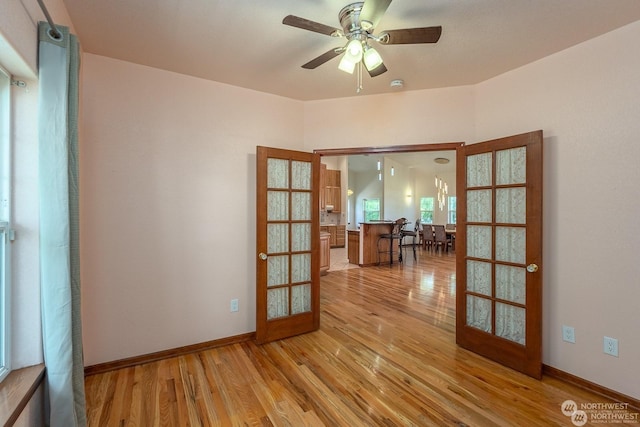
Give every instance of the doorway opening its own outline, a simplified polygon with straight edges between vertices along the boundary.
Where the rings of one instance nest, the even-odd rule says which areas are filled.
[[[455,210],[452,211],[450,201],[456,198],[456,150],[465,144],[461,142],[445,143],[335,149],[318,149],[313,151],[323,157],[332,168],[340,170],[343,175],[341,197],[343,210],[339,213],[331,213],[321,212],[322,218],[327,218],[331,222],[345,225],[346,232],[358,229],[361,222],[367,221],[374,217],[379,220],[393,220],[403,217],[411,222],[410,227],[414,227],[415,221],[419,220],[425,224],[448,224],[455,223]],[[346,244],[344,248],[332,248],[331,253],[331,263],[335,269],[343,269],[356,266],[348,258],[348,238],[344,238]],[[442,187],[447,186],[447,191],[438,191],[435,179],[440,179]],[[378,212],[367,211],[366,206],[378,205]],[[441,158],[449,159],[448,163],[443,164]],[[342,159],[334,162],[330,157]]]

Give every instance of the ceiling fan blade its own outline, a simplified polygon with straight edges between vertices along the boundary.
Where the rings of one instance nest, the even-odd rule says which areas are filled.
[[[371,77],[375,77],[380,75],[386,72],[387,70],[386,66],[383,64],[379,65],[379,66],[372,70],[367,70],[369,74]]]
[[[374,28],[375,28],[389,6],[392,0],[366,0],[364,4],[360,13],[360,21],[366,21],[371,22]]]
[[[302,66],[302,68],[309,69],[314,69],[337,56],[344,51],[340,48],[336,48],[330,50],[310,61]]]
[[[339,34],[342,32],[337,28],[331,27],[327,25],[312,21],[292,15],[289,15],[284,18],[282,22],[283,24],[307,30],[330,36],[334,34]]]
[[[429,27],[405,29],[383,31],[380,36],[380,43],[385,44],[406,44],[429,43],[436,43],[440,38],[442,30],[442,26],[435,26],[433,27]]]

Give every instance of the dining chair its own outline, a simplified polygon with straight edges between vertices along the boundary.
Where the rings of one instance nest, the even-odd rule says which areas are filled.
[[[438,248],[442,248],[442,251],[448,250],[448,246],[449,242],[446,235],[445,226],[443,225],[433,225],[434,233],[434,244],[433,242],[434,251],[438,249]]]
[[[422,241],[423,249],[431,249],[433,245],[433,232],[432,225],[430,224],[424,224],[423,222],[422,227],[423,228],[422,235]]]

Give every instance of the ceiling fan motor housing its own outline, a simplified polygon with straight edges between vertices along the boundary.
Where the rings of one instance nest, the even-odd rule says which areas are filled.
[[[343,29],[345,35],[349,40],[358,39],[362,41],[366,39],[368,32],[372,30],[374,26],[369,22],[360,20],[360,15],[364,2],[356,2],[358,3],[353,3],[346,6],[339,12],[339,21]]]

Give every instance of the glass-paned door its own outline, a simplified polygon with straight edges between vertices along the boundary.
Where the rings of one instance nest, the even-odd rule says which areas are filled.
[[[256,274],[257,304],[256,337],[258,342],[262,343],[316,330],[319,326],[319,209],[319,155],[315,154],[257,146],[257,265]]]
[[[456,338],[459,345],[537,378],[541,378],[542,269],[542,131],[529,133],[462,147],[458,152],[457,201],[457,229],[456,244],[459,255],[457,261],[457,315]]]

